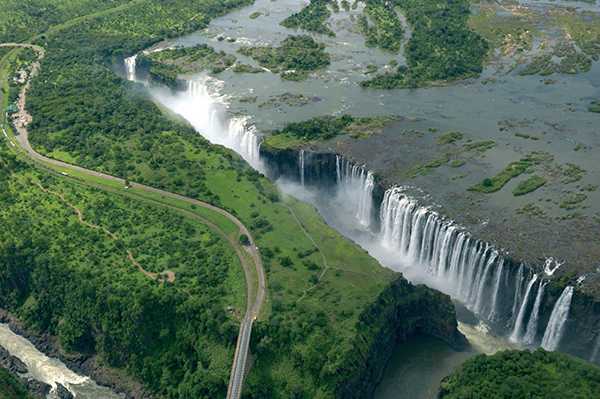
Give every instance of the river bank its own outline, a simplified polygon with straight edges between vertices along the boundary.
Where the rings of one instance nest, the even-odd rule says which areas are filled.
[[[46,382],[54,382],[58,386],[58,392],[62,394],[61,399],[69,397],[64,389],[68,388],[69,395],[74,393],[80,398],[115,399],[119,398],[132,399],[148,399],[154,397],[151,393],[144,389],[141,385],[125,375],[124,370],[117,370],[102,364],[96,356],[79,353],[65,353],[60,346],[56,337],[47,333],[41,333],[25,328],[15,316],[4,310],[0,310],[0,321],[15,334],[30,342],[37,350],[46,356],[60,361],[43,360],[41,357],[30,351],[28,356],[35,362],[40,365],[40,373],[53,369],[45,367],[43,362],[47,362],[61,371],[62,375],[38,374],[38,378],[46,378]],[[26,387],[37,397],[45,397],[52,388],[51,384],[41,381],[31,381],[26,379]],[[5,359],[10,371],[21,380],[20,374],[27,368],[23,362],[14,356],[0,356]],[[26,350],[26,345],[19,345]],[[0,354],[7,354],[4,350]],[[60,384],[61,378],[64,382]]]

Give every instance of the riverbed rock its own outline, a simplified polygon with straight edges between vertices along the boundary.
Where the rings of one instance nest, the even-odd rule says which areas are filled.
[[[74,399],[74,397],[69,390],[59,383],[57,383],[56,393],[60,399]]]

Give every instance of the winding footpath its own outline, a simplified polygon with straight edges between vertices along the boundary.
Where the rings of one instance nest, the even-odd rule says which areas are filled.
[[[247,290],[247,303],[245,315],[241,323],[227,395],[228,399],[239,399],[241,395],[246,369],[252,325],[257,318],[264,300],[266,283],[264,268],[257,248],[250,232],[243,223],[230,213],[213,205],[152,187],[136,183],[128,183],[131,187],[178,200],[213,211],[225,217],[234,223],[239,229],[238,236],[244,234],[250,238],[250,244],[244,248],[251,256],[256,269],[258,280],[258,291],[255,299],[252,303],[252,280],[246,259],[236,242],[218,226],[204,218],[194,213],[176,206],[129,193],[125,195],[180,211],[201,221],[214,230],[232,246],[241,262],[245,275]],[[63,176],[81,180],[52,168],[48,164],[64,168],[108,181],[119,183],[126,187],[126,181],[120,178],[84,168],[46,157],[36,152],[30,145],[26,125],[32,121],[32,117],[25,108],[26,102],[26,94],[32,79],[38,72],[41,60],[44,56],[44,50],[39,46],[29,44],[13,43],[1,43],[0,47],[24,47],[34,49],[38,54],[38,58],[35,62],[24,87],[19,96],[19,102],[18,121],[13,125],[17,131],[15,138],[19,145],[15,145],[2,126],[3,135],[8,142],[15,150],[41,167]],[[1,94],[0,92],[0,115],[3,115]],[[0,81],[4,80],[4,76],[0,76]]]

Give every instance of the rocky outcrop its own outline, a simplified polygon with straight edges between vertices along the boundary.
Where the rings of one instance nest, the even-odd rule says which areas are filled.
[[[387,363],[396,344],[406,341],[415,334],[420,333],[430,335],[441,339],[457,350],[466,350],[469,346],[468,341],[458,330],[454,306],[449,296],[422,285],[415,286],[399,275],[360,316],[356,327],[357,333],[352,350],[348,352],[336,374],[339,378],[335,387],[335,396],[339,398],[372,398],[375,387],[381,379]]]
[[[0,365],[9,370],[30,393],[35,399],[45,399],[51,389],[51,386],[42,382],[32,379],[25,378],[23,375],[28,372],[26,365],[19,359],[10,355],[6,349],[0,347]]]

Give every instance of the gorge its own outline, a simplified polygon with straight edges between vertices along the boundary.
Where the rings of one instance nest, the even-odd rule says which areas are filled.
[[[553,281],[551,273],[545,273],[541,265],[525,264],[492,244],[475,239],[463,228],[450,218],[422,205],[407,193],[406,187],[385,187],[376,177],[375,173],[334,152],[307,148],[279,150],[261,143],[260,133],[252,126],[246,126],[247,117],[228,117],[227,98],[219,94],[218,84],[202,77],[203,81],[189,81],[187,91],[178,92],[150,85],[150,89],[157,101],[189,121],[199,133],[213,142],[234,149],[255,168],[277,182],[283,191],[315,205],[328,223],[363,247],[383,265],[401,272],[413,282],[426,284],[449,294],[476,315],[493,335],[507,342],[508,347],[531,348],[542,346],[547,349],[561,350],[597,363],[594,350],[598,345],[597,303],[587,298],[572,287]],[[128,67],[133,63],[131,58],[124,61]]]

